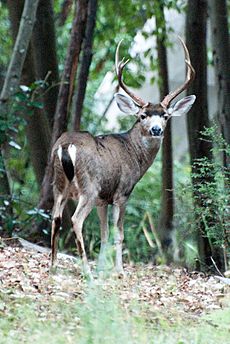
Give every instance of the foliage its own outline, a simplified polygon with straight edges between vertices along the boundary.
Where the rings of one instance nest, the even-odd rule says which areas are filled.
[[[198,205],[195,210],[196,217],[201,217],[204,224],[205,230],[211,243],[212,243],[216,246],[227,247],[227,233],[230,223],[229,212],[230,196],[229,192],[230,178],[229,170],[223,166],[221,157],[224,152],[229,156],[230,154],[230,145],[225,142],[221,134],[218,134],[218,125],[212,126],[201,133],[205,140],[212,140],[214,147],[212,150],[215,158],[213,163],[206,158],[195,161],[195,167],[197,171],[193,173],[193,178],[197,179],[198,183],[194,187],[193,192],[195,196],[195,200]],[[202,195],[202,202],[205,202],[205,211],[199,204],[196,194]]]
[[[202,236],[207,235],[210,243],[216,247],[222,247],[227,251],[229,244],[228,230],[230,223],[230,216],[229,212],[230,196],[229,191],[230,179],[229,170],[223,167],[222,156],[224,151],[226,155],[230,155],[230,146],[224,140],[221,134],[218,133],[218,127],[215,123],[212,127],[206,129],[201,133],[204,140],[211,140],[213,143],[213,152],[214,160],[212,161],[205,158],[195,160],[193,167],[194,171],[191,176],[197,181],[193,185],[190,180],[180,183],[177,195],[177,210],[175,218],[176,229],[178,232],[179,239],[182,246],[182,252],[190,248],[196,254],[192,256],[197,259],[196,250],[196,245],[195,243],[198,233],[197,234],[198,223],[202,222],[205,230],[201,234]]]
[[[40,100],[41,92],[45,92],[47,85],[45,81],[36,81],[29,86],[31,87],[21,85],[19,91],[9,99],[9,113],[7,114],[7,118],[0,118],[0,142],[5,144],[10,157],[7,161],[7,168],[10,172],[11,182],[11,194],[10,198],[4,195],[0,195],[0,211],[1,223],[0,230],[5,230],[9,236],[12,232],[12,231],[20,227],[23,231],[27,226],[31,226],[31,217],[26,214],[27,210],[33,207],[38,200],[38,190],[33,169],[30,163],[30,153],[27,146],[27,141],[25,137],[25,131],[28,118],[36,108],[42,109],[43,105]],[[14,213],[12,214],[6,211],[11,204]],[[0,175],[5,171],[0,170]]]
[[[148,244],[141,225],[142,220],[146,212],[148,212],[153,216],[155,227],[158,222],[158,215],[160,210],[161,180],[161,164],[159,154],[153,165],[142,179],[136,186],[128,203],[125,219],[125,245],[128,258],[132,261],[142,261],[146,262],[150,260],[152,261],[156,261],[156,256],[159,252],[157,246],[153,249]],[[156,239],[152,236],[154,243]]]

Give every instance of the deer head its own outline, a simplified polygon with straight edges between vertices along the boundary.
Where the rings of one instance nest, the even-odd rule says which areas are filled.
[[[195,76],[195,72],[190,60],[189,52],[183,40],[179,36],[179,39],[183,47],[185,55],[185,61],[187,68],[186,79],[184,83],[174,91],[165,96],[163,100],[158,104],[154,104],[150,102],[146,102],[128,89],[123,80],[122,75],[123,71],[129,60],[124,61],[124,57],[120,62],[119,57],[119,49],[122,41],[120,41],[117,47],[115,60],[116,72],[118,78],[119,86],[130,96],[128,97],[122,94],[116,93],[114,97],[120,110],[127,114],[132,114],[138,117],[143,129],[143,135],[156,138],[161,138],[169,118],[173,116],[180,116],[188,112],[192,106],[196,98],[195,95],[188,96],[178,101],[172,106],[170,104],[177,96],[189,87]]]

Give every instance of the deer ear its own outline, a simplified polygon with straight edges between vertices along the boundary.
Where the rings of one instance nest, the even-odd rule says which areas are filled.
[[[135,104],[131,98],[127,97],[126,96],[122,94],[116,93],[114,96],[115,99],[118,106],[121,111],[125,113],[130,115],[131,114],[137,114],[139,111],[139,107]]]
[[[191,108],[196,99],[196,97],[195,95],[191,95],[183,98],[177,102],[176,103],[174,106],[169,108],[167,112],[168,112],[170,116],[181,116],[182,114],[186,114]]]

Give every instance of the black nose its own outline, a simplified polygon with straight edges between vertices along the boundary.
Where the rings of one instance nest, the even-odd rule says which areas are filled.
[[[163,131],[159,126],[155,126],[151,128],[150,132],[152,136],[161,136],[163,132]]]

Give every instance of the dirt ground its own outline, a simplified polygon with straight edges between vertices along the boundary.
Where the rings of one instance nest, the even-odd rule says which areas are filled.
[[[109,294],[113,291],[119,296],[122,305],[127,308],[131,303],[135,302],[139,304],[143,312],[149,312],[153,313],[161,310],[169,320],[173,321],[175,310],[180,317],[195,317],[205,312],[215,309],[220,309],[229,305],[229,295],[230,287],[215,277],[195,272],[189,272],[182,268],[138,264],[140,265],[125,265],[125,277],[118,278],[112,274],[107,278],[100,279],[95,272],[94,284],[100,284],[105,292]],[[79,260],[63,255],[58,255],[58,269],[55,274],[50,274],[49,269],[50,260],[49,256],[49,252],[37,252],[37,247],[20,247],[19,243],[11,246],[9,241],[7,245],[2,243],[0,250],[0,291],[18,297],[26,296],[33,299],[42,299],[46,300],[50,298],[65,300],[65,302],[69,302],[74,299],[83,299],[86,288],[86,283],[88,283],[82,275]],[[95,271],[96,262],[91,262],[91,269]]]

